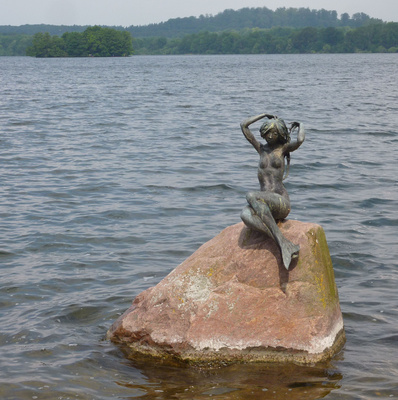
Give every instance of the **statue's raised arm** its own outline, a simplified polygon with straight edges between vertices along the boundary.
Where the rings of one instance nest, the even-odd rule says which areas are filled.
[[[292,122],[291,125],[290,130],[290,134],[296,130],[298,128],[297,132],[297,136],[296,140],[288,142],[285,147],[285,152],[289,153],[294,151],[299,148],[304,141],[305,139],[305,131],[304,126],[302,123],[296,122]]]
[[[241,128],[242,131],[247,140],[251,143],[258,153],[260,153],[260,147],[261,145],[257,140],[249,128],[250,125],[257,121],[266,117],[269,119],[273,119],[277,117],[266,113],[264,113],[247,119],[240,124]]]

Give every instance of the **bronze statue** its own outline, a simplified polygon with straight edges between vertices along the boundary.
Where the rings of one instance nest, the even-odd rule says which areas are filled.
[[[280,249],[284,267],[288,269],[292,259],[298,257],[299,247],[284,237],[278,227],[277,222],[286,218],[290,211],[290,199],[282,181],[287,177],[290,163],[290,153],[294,151],[303,143],[305,136],[303,125],[297,122],[292,122],[289,130],[284,121],[275,116],[264,113],[248,119],[241,123],[241,128],[245,137],[253,146],[259,154],[258,177],[260,185],[260,191],[252,191],[247,193],[246,197],[248,204],[241,213],[241,218],[248,227],[261,232],[274,239]],[[260,128],[261,137],[265,139],[267,143],[262,145],[255,137],[249,128],[251,124],[265,117],[269,118]],[[296,141],[290,142],[290,133],[298,128]],[[285,157],[287,161],[287,168],[285,177]]]

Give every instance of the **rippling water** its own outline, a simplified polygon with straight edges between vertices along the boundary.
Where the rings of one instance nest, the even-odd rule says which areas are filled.
[[[0,399],[209,399],[365,399],[398,397],[398,289],[397,260],[398,194],[397,190],[398,112],[397,54],[322,55],[134,57],[123,59],[60,59],[0,58],[0,272]],[[335,270],[347,336],[346,348],[328,364],[304,367],[252,365],[205,371],[156,365],[140,360],[128,361],[117,347],[103,339],[108,328],[141,291],[157,283],[197,248],[227,226],[238,222],[246,191],[257,187],[257,155],[240,132],[239,124],[244,118],[262,112],[274,113],[288,121],[299,120],[307,126],[307,141],[292,156],[291,172],[286,184],[292,201],[291,218],[320,223],[325,229]]]

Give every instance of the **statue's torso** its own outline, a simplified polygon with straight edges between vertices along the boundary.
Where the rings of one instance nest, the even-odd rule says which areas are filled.
[[[261,147],[259,164],[258,167],[258,177],[260,185],[261,190],[263,191],[267,190],[287,197],[287,192],[282,182],[283,178],[284,171],[285,165],[284,157],[282,151],[282,147],[274,149],[270,149],[267,145],[262,145]]]

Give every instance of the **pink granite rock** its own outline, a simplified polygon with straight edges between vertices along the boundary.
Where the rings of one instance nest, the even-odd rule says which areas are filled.
[[[219,362],[288,361],[303,363],[312,363],[328,359],[344,345],[344,329],[332,264],[324,232],[320,225],[290,220],[278,224],[284,235],[290,240],[300,245],[300,256],[290,265],[289,272],[284,268],[278,249],[272,240],[248,229],[241,223],[229,227],[203,245],[158,284],[137,296],[132,305],[112,326],[107,337],[114,342],[124,345],[132,356],[136,353],[165,358],[172,358],[196,364]]]

